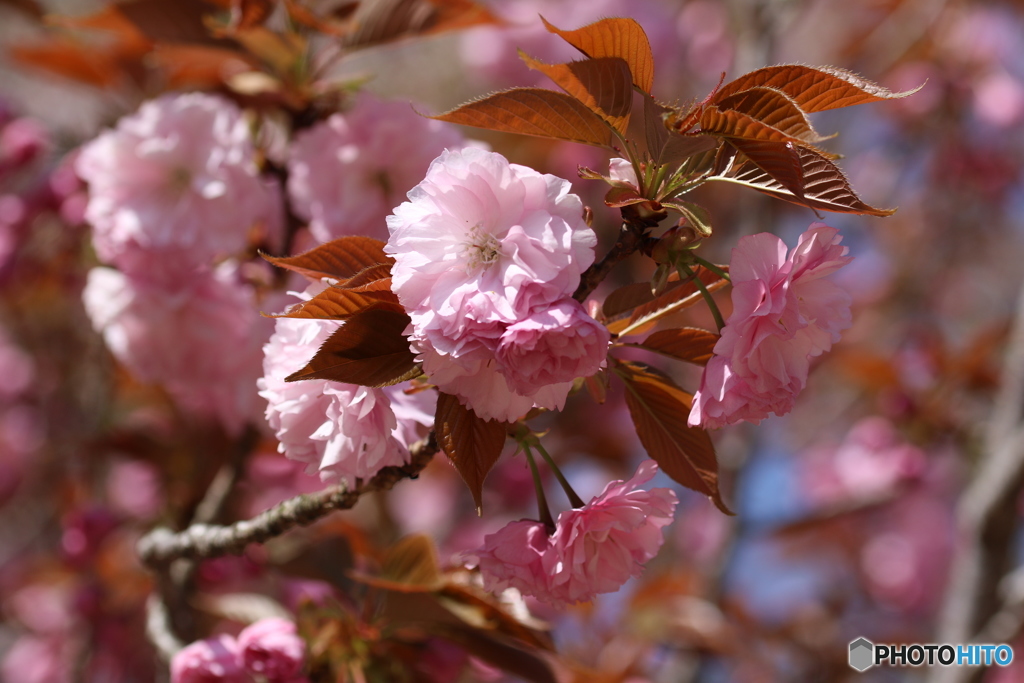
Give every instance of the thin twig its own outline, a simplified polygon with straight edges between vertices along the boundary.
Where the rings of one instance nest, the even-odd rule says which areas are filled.
[[[637,251],[643,243],[648,230],[658,225],[659,221],[666,217],[664,212],[641,216],[635,207],[627,206],[622,209],[623,220],[617,241],[601,260],[591,265],[581,276],[581,281],[572,298],[582,303],[606,277],[614,266]]]

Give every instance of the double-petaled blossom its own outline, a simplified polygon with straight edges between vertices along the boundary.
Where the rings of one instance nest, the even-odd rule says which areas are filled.
[[[369,478],[383,467],[404,464],[409,460],[409,445],[420,437],[420,427],[432,424],[436,392],[423,392],[407,396],[400,385],[381,389],[324,380],[286,381],[287,376],[304,366],[325,340],[339,328],[339,324],[332,321],[278,318],[274,333],[264,348],[264,376],[258,380],[259,394],[267,400],[266,418],[279,439],[279,450],[290,458],[306,463],[310,473],[318,472],[323,480],[340,480],[352,484],[356,478]],[[301,296],[308,298],[324,288],[322,284],[314,284]]]
[[[259,174],[249,127],[237,105],[219,96],[191,93],[166,95],[143,104],[137,112],[120,120],[116,128],[105,132],[82,148],[76,162],[77,173],[89,184],[89,199],[84,218],[93,226],[93,241],[100,258],[123,269],[133,269],[138,251],[156,252],[179,263],[204,264],[217,257],[243,251],[255,229],[271,235],[281,228],[281,204],[279,187]]]
[[[643,462],[630,480],[610,482],[601,494],[582,507],[561,513],[556,521],[554,533],[549,536],[543,524],[527,520],[515,522],[484,538],[484,546],[472,554],[489,590],[499,590],[511,587],[551,604],[560,604],[590,601],[598,594],[616,591],[629,579],[640,575],[646,562],[655,556],[663,543],[663,527],[671,523],[677,502],[674,492],[663,487],[646,490],[638,488],[652,479],[659,468],[653,460]]]
[[[225,261],[213,270],[203,269],[184,271],[176,281],[168,282],[167,273],[158,268],[151,278],[144,272],[129,274],[103,267],[91,269],[83,295],[85,307],[95,329],[103,335],[106,344],[116,358],[140,380],[162,383],[181,405],[193,414],[215,416],[230,432],[238,432],[245,423],[259,419],[259,400],[254,389],[260,373],[260,353],[262,341],[270,330],[269,322],[259,316],[253,291],[241,281],[237,262]]]
[[[460,151],[446,151],[432,163],[425,178],[387,220],[391,235],[385,251],[394,256],[393,289],[411,318],[411,345],[423,361],[424,370],[441,390],[455,395],[484,419],[514,420],[535,405],[560,409],[574,378],[594,373],[604,363],[609,333],[591,320],[571,298],[583,271],[594,261],[595,234],[583,220],[581,200],[571,193],[568,181],[508,162],[503,156],[471,147]],[[535,366],[550,369],[540,376],[531,374]],[[527,347],[538,355],[528,362],[524,357]]]
[[[379,100],[366,92],[356,98],[353,106],[297,134],[290,148],[288,192],[293,208],[299,216],[310,221],[309,228],[314,238],[323,242],[345,235],[355,234],[387,238],[385,218],[412,187],[422,179],[431,161],[446,148],[453,149],[463,146],[463,139],[454,126],[422,117],[406,102]]]
[[[713,428],[744,421],[758,423],[771,413],[782,415],[791,410],[796,396],[805,386],[812,358],[828,351],[844,329],[850,326],[850,296],[840,286],[824,278],[850,261],[837,230],[821,223],[816,223],[800,236],[797,246],[787,255],[786,245],[776,236],[765,233],[742,238],[733,251],[730,267],[733,308],[706,368],[689,417],[689,424]]]

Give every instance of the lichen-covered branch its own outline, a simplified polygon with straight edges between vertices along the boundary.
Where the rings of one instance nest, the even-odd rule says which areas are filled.
[[[351,489],[344,485],[333,486],[322,491],[298,496],[283,502],[253,518],[228,525],[195,524],[178,533],[165,528],[154,529],[139,541],[138,552],[144,563],[153,568],[160,568],[177,559],[202,559],[240,553],[248,544],[264,542],[298,526],[309,525],[332,511],[352,508],[364,493],[391,489],[399,480],[416,477],[426,466],[439,449],[432,433],[429,438],[412,446],[410,463],[404,466],[384,468],[370,480],[359,482]]]

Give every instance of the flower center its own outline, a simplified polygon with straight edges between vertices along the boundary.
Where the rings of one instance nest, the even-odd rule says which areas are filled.
[[[501,242],[492,234],[483,232],[480,225],[475,225],[469,231],[468,238],[463,247],[463,256],[469,268],[474,269],[487,266],[497,261],[501,255]]]

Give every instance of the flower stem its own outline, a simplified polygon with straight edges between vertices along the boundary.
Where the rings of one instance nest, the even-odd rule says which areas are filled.
[[[540,520],[545,526],[550,536],[555,530],[555,524],[550,511],[546,498],[538,469],[535,462],[530,448],[524,444],[523,447],[531,472],[537,496]]]
[[[680,272],[680,277],[690,277],[698,288],[705,300],[715,320],[719,332],[724,328],[725,322],[720,311],[711,294],[705,285],[689,266],[681,262],[676,265]]]
[[[702,258],[691,252],[690,256],[695,262],[718,275],[727,281],[731,282],[730,275],[720,267]]]
[[[584,502],[573,489],[551,457],[544,448],[538,441],[536,447],[544,459],[552,469],[554,474],[567,496],[573,508],[581,508],[585,506]]]

